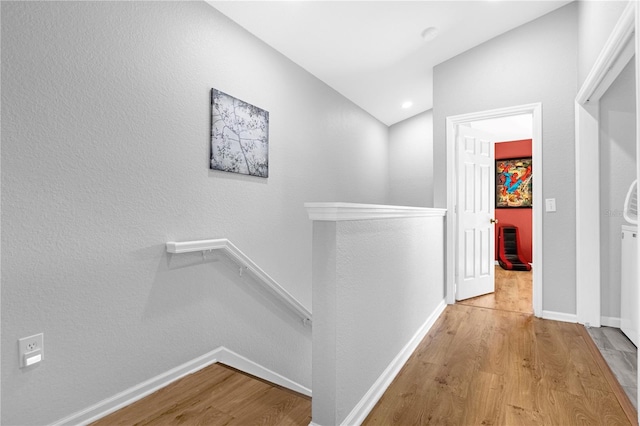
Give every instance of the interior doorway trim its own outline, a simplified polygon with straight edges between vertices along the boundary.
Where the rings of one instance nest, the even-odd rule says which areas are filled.
[[[532,152],[537,172],[533,172],[533,197],[534,201],[533,212],[533,304],[534,316],[542,317],[542,290],[543,264],[542,249],[543,245],[542,184],[542,104],[538,103],[523,105],[447,117],[446,122],[447,164],[447,211],[446,230],[447,234],[446,259],[446,292],[445,297],[448,304],[455,304],[455,294],[456,234],[457,214],[456,205],[457,167],[455,143],[458,127],[475,121],[527,114],[531,114],[533,122]]]
[[[599,117],[599,100],[633,57],[635,50],[633,33],[635,28],[635,2],[629,2],[577,95],[575,102],[576,135],[575,140],[576,164],[576,307],[577,321],[582,324],[598,327],[601,325],[600,226],[600,206],[599,139],[600,128]]]

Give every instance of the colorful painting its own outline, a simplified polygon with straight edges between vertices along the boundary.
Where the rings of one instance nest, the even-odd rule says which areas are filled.
[[[211,169],[268,178],[268,143],[269,113],[264,110],[215,89],[211,89],[211,141],[210,164]]]
[[[517,159],[504,159],[496,160],[496,208],[532,208],[532,158],[519,158]]]

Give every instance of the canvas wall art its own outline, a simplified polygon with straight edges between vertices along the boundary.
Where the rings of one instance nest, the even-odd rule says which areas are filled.
[[[211,138],[210,169],[249,175],[267,178],[269,173],[268,152],[269,112],[236,98],[216,89],[211,89]]]
[[[532,208],[532,159],[530,158],[504,159],[496,160],[496,208]]]

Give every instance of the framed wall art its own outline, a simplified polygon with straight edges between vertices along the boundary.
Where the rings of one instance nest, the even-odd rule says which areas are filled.
[[[236,98],[216,89],[211,89],[211,136],[210,169],[255,176],[267,178],[269,173],[268,150],[269,112]]]
[[[496,160],[496,208],[531,208],[533,203],[532,196],[532,157],[526,158],[504,159]]]

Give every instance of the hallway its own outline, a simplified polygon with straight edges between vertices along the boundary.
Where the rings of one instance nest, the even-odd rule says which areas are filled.
[[[584,424],[631,424],[590,351],[578,325],[539,319],[530,314],[481,308],[459,304],[448,306],[445,311],[363,424],[370,425],[446,424],[454,425],[471,424],[556,424],[561,425]]]

